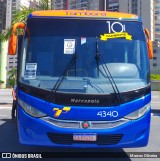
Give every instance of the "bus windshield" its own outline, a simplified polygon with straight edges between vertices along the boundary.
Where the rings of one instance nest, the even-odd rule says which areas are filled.
[[[56,90],[59,92],[63,92],[93,94],[104,94],[113,93],[114,91],[106,73],[106,67],[107,67],[114,81],[120,93],[146,87],[149,83],[149,66],[146,42],[141,22],[106,20],[100,20],[94,19],[90,20],[80,19],[65,19],[45,18],[37,19],[30,18],[27,22],[27,29],[24,37],[22,54],[21,61],[22,59],[21,67],[20,82],[39,88],[47,90],[53,90],[59,78],[63,75],[63,79]],[[77,58],[72,61],[75,55]]]

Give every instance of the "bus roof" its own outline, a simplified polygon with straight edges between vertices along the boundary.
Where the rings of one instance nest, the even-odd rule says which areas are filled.
[[[126,13],[116,12],[100,11],[86,10],[88,11],[82,10],[45,10],[43,11],[35,11],[30,14],[28,18],[43,17],[58,17],[75,18],[93,18],[100,19],[104,18],[113,19],[128,20],[132,21],[133,20],[140,21],[140,19],[137,15]]]

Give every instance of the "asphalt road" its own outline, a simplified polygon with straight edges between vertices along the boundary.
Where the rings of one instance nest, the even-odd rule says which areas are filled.
[[[3,94],[0,90],[0,152],[17,152],[24,153],[31,152],[35,153],[42,152],[49,152],[53,154],[57,154],[57,152],[61,152],[60,157],[63,153],[62,152],[67,152],[69,153],[71,158],[63,158],[50,159],[46,159],[44,158],[40,160],[70,161],[106,161],[110,160],[110,161],[114,160],[123,161],[137,161],[141,160],[148,161],[160,161],[160,158],[142,158],[144,159],[136,158],[132,158],[134,157],[129,158],[128,155],[137,152],[143,152],[147,154],[149,154],[149,152],[153,152],[155,155],[157,151],[160,157],[160,139],[159,135],[160,129],[160,93],[158,92],[152,92],[152,108],[153,113],[151,119],[151,124],[150,137],[148,146],[142,148],[138,148],[110,149],[66,149],[45,147],[27,146],[19,144],[17,131],[16,128],[16,122],[12,120],[11,119],[11,104],[7,104],[12,102],[11,96],[10,95],[10,91],[3,92]],[[114,158],[110,159],[104,156],[108,153],[108,152],[113,154],[113,156],[117,157],[118,152],[122,152],[120,154],[126,157],[125,158]],[[73,152],[78,152],[78,154],[76,158],[74,158]],[[103,153],[98,153],[102,151]],[[90,152],[86,154],[85,152]],[[9,159],[12,160],[16,160],[14,159]]]

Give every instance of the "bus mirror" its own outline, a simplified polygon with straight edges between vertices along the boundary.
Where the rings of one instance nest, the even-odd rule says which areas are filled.
[[[148,30],[146,29],[144,29],[145,33],[147,37],[147,43],[148,51],[148,55],[149,59],[152,59],[153,57],[153,50],[152,41],[150,39],[150,35]]]
[[[15,55],[16,54],[17,44],[17,36],[14,34],[12,34],[9,40],[8,54],[11,55]]]
[[[147,43],[148,49],[149,59],[152,59],[153,57],[153,52],[152,41],[150,39]]]
[[[12,28],[12,35],[10,36],[8,50],[8,54],[11,55],[15,55],[16,53],[18,38],[16,34],[16,30],[19,28],[24,29],[25,28],[25,24],[20,22],[19,23],[15,23]]]

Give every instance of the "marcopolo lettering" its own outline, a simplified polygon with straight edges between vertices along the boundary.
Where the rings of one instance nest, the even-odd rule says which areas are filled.
[[[73,103],[82,103],[86,104],[84,103],[89,104],[97,104],[101,101],[95,99],[95,100],[81,99],[71,99],[70,102]]]

